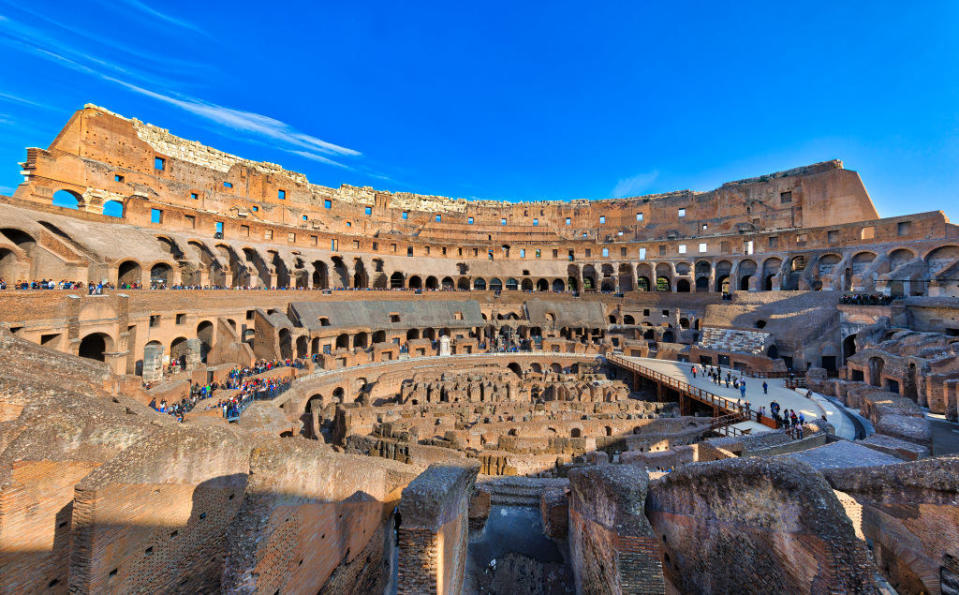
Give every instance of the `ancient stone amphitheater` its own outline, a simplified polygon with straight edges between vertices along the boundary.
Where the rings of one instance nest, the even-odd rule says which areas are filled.
[[[27,148],[21,185],[0,203],[0,592],[491,593],[959,593],[959,437],[956,424],[959,387],[959,230],[940,211],[880,219],[858,175],[836,160],[727,183],[709,192],[682,191],[617,200],[503,203],[310,184],[304,175],[224,153],[90,104],[75,113],[48,148]]]

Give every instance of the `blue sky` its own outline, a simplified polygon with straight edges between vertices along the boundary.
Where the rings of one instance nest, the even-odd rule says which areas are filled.
[[[709,190],[724,182],[834,158],[860,173],[882,216],[941,209],[955,222],[959,214],[959,2],[735,3],[548,2],[417,3],[399,2],[192,2],[140,0],[0,2],[0,193],[15,188],[26,146],[47,146],[74,110],[89,102],[168,128],[174,133],[251,159],[278,162],[324,185],[352,184],[459,197],[510,200],[605,198],[682,189]]]

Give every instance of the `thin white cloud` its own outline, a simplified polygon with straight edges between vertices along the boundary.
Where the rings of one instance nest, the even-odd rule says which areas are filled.
[[[58,108],[45,104],[37,102],[27,98],[7,93],[0,92],[0,101],[44,109],[49,110],[55,110],[59,111]]]
[[[147,16],[155,18],[179,27],[201,33],[206,33],[200,28],[191,22],[178,18],[172,16],[157,10],[138,0],[119,0],[119,2],[137,10]]]
[[[656,180],[659,174],[657,170],[640,173],[630,177],[620,179],[612,190],[612,196],[615,198],[621,198],[640,195]]]
[[[318,154],[309,151],[284,149],[289,153],[303,157],[307,159],[334,166],[352,170],[353,168],[347,165]]]
[[[322,153],[351,156],[362,155],[359,151],[337,145],[298,131],[286,123],[265,115],[225,107],[188,97],[179,98],[152,91],[110,76],[102,76],[103,79],[123,86],[132,91],[175,106],[194,114],[232,129],[265,136],[310,151],[318,151]]]

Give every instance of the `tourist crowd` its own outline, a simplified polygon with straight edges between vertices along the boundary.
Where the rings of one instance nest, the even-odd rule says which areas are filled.
[[[292,380],[279,378],[266,379],[253,377],[281,367],[303,368],[302,362],[296,359],[276,360],[264,360],[256,361],[252,366],[233,368],[224,382],[213,382],[203,385],[196,383],[191,386],[189,395],[178,401],[171,403],[161,399],[159,403],[154,399],[150,401],[149,406],[159,412],[173,415],[182,423],[184,414],[193,410],[203,401],[213,398],[217,391],[236,391],[229,396],[207,405],[206,409],[218,408],[226,419],[235,419],[251,403],[256,400],[271,400],[286,391],[290,386]],[[179,370],[178,364],[171,364],[170,371]],[[145,387],[149,390],[152,386],[146,383]]]
[[[865,305],[869,306],[884,305],[889,305],[896,299],[892,296],[877,294],[845,294],[840,297],[840,303],[850,305]]]

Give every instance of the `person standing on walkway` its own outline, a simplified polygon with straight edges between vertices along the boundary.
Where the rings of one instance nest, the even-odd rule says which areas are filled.
[[[746,391],[746,385],[745,381],[741,381],[739,385],[739,388],[742,398],[745,399]]]
[[[697,375],[697,372],[696,367],[694,364],[691,369],[693,379],[696,379]]]
[[[765,380],[762,385],[764,395],[768,394],[768,384]]]

